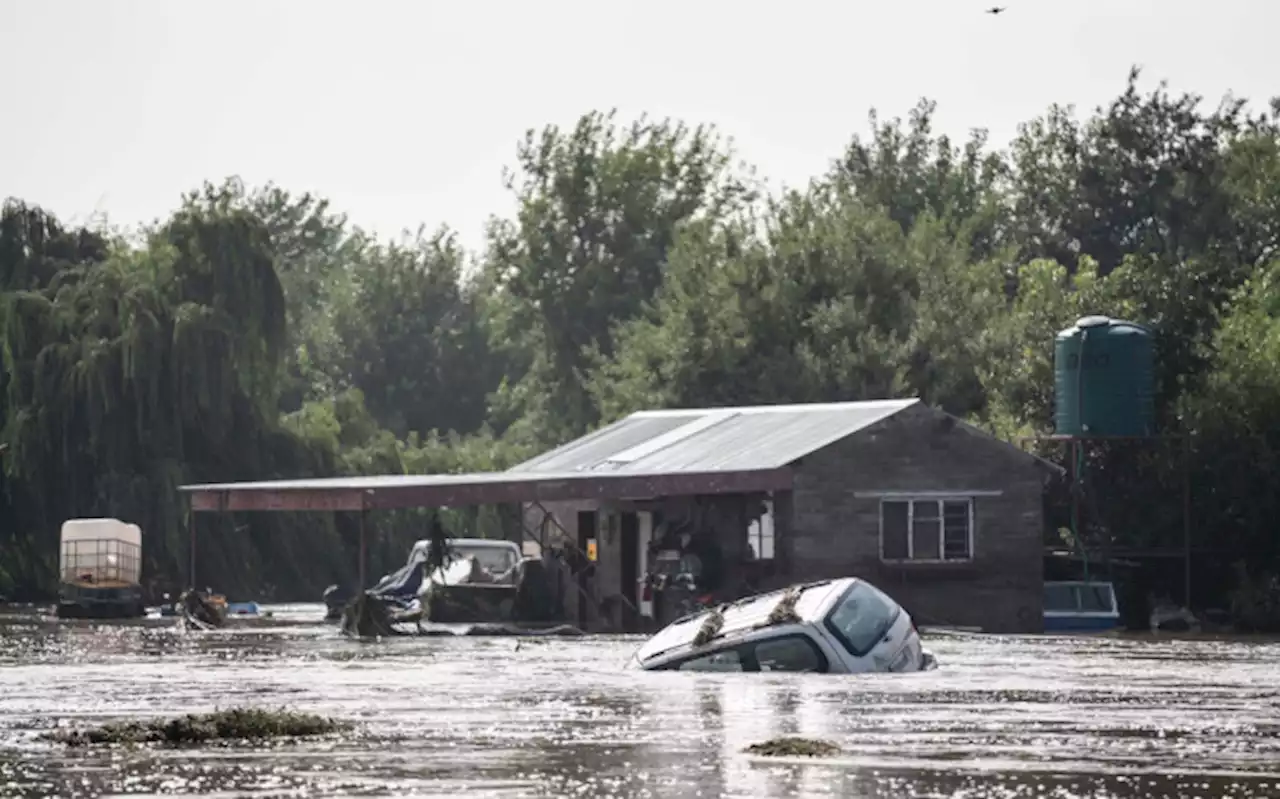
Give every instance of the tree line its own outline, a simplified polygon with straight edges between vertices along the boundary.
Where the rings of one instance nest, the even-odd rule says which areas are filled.
[[[1243,570],[1212,590],[1259,589],[1279,568],[1280,456],[1280,102],[1257,108],[1230,96],[1213,105],[1162,84],[1146,89],[1135,70],[1116,99],[1085,116],[1057,104],[1023,125],[1007,147],[993,147],[982,130],[959,142],[934,130],[935,103],[921,100],[903,119],[878,117],[806,185],[771,193],[717,129],[674,121],[587,113],[573,127],[532,130],[520,141],[504,184],[518,202],[514,216],[490,219],[481,250],[468,253],[447,226],[380,240],[351,223],[322,197],[228,179],[192,190],[168,218],[131,232],[65,225],[41,208],[11,198],[0,220],[0,318],[4,483],[0,504],[0,594],[35,595],[54,586],[57,530],[70,515],[117,515],[143,526],[148,572],[181,584],[186,548],[182,507],[173,487],[185,482],[342,474],[497,470],[639,408],[867,399],[913,395],[1008,438],[1052,432],[1052,337],[1082,315],[1100,313],[1146,323],[1157,332],[1157,414],[1162,433],[1192,435],[1194,544]],[[201,549],[202,564],[226,589],[307,599],[349,572],[356,537],[350,520],[275,514],[208,521],[220,543]],[[1181,452],[1174,447],[1089,446],[1089,513],[1078,531],[1047,530],[1047,540],[1135,549],[1181,546]],[[378,557],[399,562],[420,524],[388,519]],[[473,513],[454,512],[448,524],[458,530],[488,523]],[[1043,454],[1063,461],[1064,453],[1045,443]]]

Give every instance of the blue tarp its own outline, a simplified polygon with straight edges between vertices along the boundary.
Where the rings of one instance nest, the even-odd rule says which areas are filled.
[[[393,573],[386,576],[368,592],[373,595],[385,599],[410,599],[418,596],[425,576],[426,562],[415,560]]]

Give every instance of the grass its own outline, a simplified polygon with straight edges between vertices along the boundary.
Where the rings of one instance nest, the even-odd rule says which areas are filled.
[[[285,710],[245,709],[232,709],[204,714],[188,714],[177,718],[142,721],[117,722],[81,730],[60,730],[44,735],[46,739],[72,746],[108,744],[197,744],[218,741],[258,741],[275,738],[314,737],[333,733],[346,728],[346,724],[322,716]]]
[[[748,754],[778,757],[794,757],[801,756],[818,757],[835,755],[841,752],[840,747],[827,741],[794,737],[780,737],[749,746],[743,751]]]

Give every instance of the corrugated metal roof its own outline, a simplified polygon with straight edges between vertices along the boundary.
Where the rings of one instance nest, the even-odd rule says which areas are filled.
[[[658,417],[635,414],[560,447],[541,454],[512,468],[509,472],[573,472],[578,464],[604,461],[611,455],[650,440],[685,424],[691,417],[674,416]]]
[[[919,401],[911,399],[860,402],[642,411],[512,468],[513,472],[617,472],[662,473],[732,471],[780,468],[895,414]]]

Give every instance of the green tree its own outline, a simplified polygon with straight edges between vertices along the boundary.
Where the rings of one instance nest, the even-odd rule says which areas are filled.
[[[479,430],[485,420],[487,395],[496,387],[501,376],[496,359],[490,352],[476,288],[465,282],[465,256],[452,233],[442,229],[430,237],[420,234],[401,243],[365,246],[352,264],[350,289],[331,305],[331,326],[343,346],[336,369],[345,383],[361,391],[374,418],[398,436],[435,430],[469,433]]]
[[[614,114],[589,113],[569,131],[550,125],[540,133],[529,132],[517,152],[518,168],[506,179],[519,204],[515,221],[492,225],[485,265],[502,299],[492,311],[497,341],[529,343],[519,374],[511,374],[498,394],[496,412],[503,425],[520,422],[514,433],[542,443],[553,443],[584,432],[600,418],[585,386],[593,351],[608,359],[614,351],[613,327],[635,317],[662,284],[664,267],[679,226],[691,220],[720,217],[751,199],[751,189],[732,169],[732,157],[713,130],[642,119],[625,128],[616,123]]]

